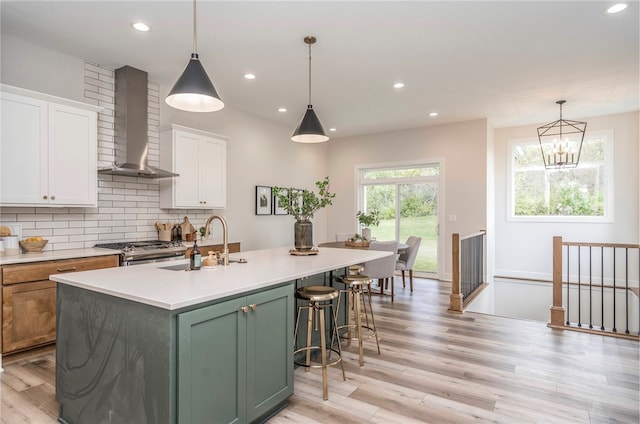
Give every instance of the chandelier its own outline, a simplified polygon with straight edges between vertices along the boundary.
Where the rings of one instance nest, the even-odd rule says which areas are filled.
[[[566,100],[560,100],[556,102],[560,108],[560,119],[537,128],[540,147],[544,163],[546,169],[574,168],[578,166],[587,124],[588,123],[579,121],[566,120],[562,118],[562,107]]]

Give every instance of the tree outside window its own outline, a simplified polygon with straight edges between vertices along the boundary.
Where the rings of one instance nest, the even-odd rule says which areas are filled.
[[[606,217],[608,182],[611,168],[608,145],[612,142],[606,134],[600,133],[585,137],[578,167],[572,168],[545,170],[540,148],[537,140],[523,141],[511,144],[512,212],[514,217]]]

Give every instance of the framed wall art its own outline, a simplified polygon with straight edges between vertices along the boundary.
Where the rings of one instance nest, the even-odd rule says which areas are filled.
[[[285,205],[278,201],[278,200],[274,193],[273,198],[273,203],[274,215],[287,215],[288,213],[286,209],[285,210]],[[287,196],[288,199],[288,190],[286,189],[281,189],[281,193]]]
[[[272,215],[272,188],[268,186],[256,186],[255,197],[255,215]]]

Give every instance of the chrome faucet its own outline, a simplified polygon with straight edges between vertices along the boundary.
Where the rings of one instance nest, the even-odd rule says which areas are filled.
[[[217,219],[221,222],[223,233],[223,250],[222,254],[223,264],[225,266],[229,264],[228,237],[228,230],[227,223],[224,217],[219,215],[211,215],[207,220],[205,224],[205,237],[208,237],[210,233],[210,226],[213,220]]]

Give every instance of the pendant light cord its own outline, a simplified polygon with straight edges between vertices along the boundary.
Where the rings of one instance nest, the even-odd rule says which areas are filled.
[[[308,104],[311,105],[311,44],[309,44],[309,86],[309,90],[308,96],[309,94],[309,99]]]
[[[197,53],[196,34],[196,0],[193,0],[193,53]]]

